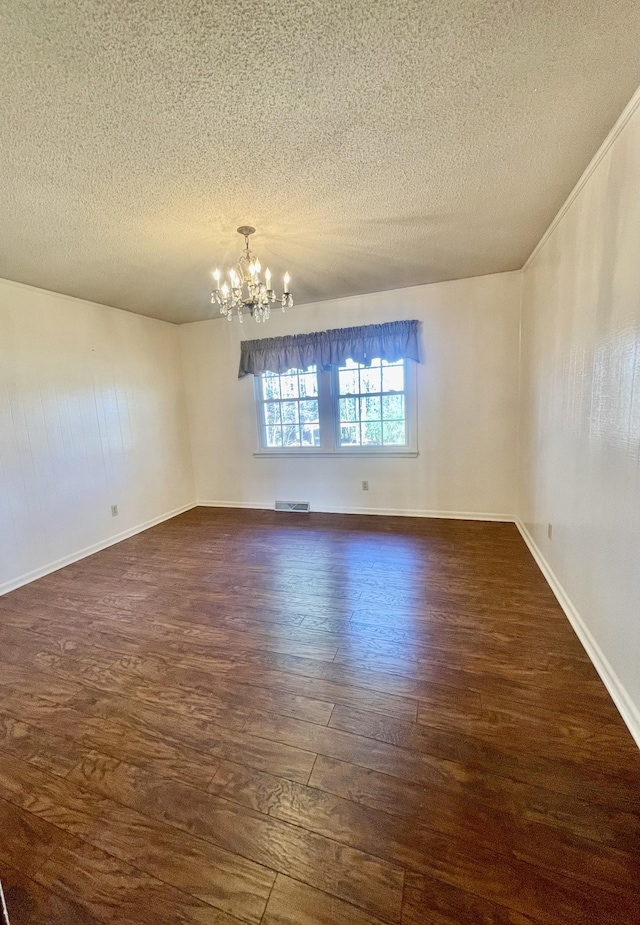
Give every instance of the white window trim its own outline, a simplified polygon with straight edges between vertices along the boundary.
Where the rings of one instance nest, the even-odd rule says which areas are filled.
[[[405,417],[407,441],[406,446],[352,447],[339,446],[338,436],[339,416],[333,412],[337,406],[338,374],[337,368],[328,371],[318,371],[318,393],[321,443],[319,447],[267,448],[262,445],[262,435],[264,431],[263,409],[264,405],[261,388],[261,376],[254,376],[254,401],[256,420],[257,449],[253,456],[257,458],[328,457],[341,458],[358,457],[375,457],[382,458],[415,457],[419,456],[417,436],[417,388],[415,362],[404,359],[405,401]]]

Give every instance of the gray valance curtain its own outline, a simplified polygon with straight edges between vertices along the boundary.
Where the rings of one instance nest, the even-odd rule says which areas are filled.
[[[260,339],[241,342],[241,354],[238,379],[250,374],[256,375],[266,371],[282,373],[289,369],[306,369],[313,364],[320,369],[327,369],[335,365],[343,365],[347,359],[367,365],[376,357],[392,362],[405,358],[419,362],[418,331],[418,320],[409,320],[355,327],[344,328],[306,334]]]

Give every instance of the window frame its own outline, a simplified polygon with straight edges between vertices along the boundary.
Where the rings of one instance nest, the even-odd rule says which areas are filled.
[[[262,439],[265,432],[264,408],[265,402],[262,391],[262,374],[254,376],[254,402],[256,422],[257,449],[253,457],[317,457],[321,456],[346,458],[351,457],[415,457],[419,455],[417,439],[417,389],[415,362],[404,359],[404,392],[390,394],[404,394],[406,441],[405,445],[380,446],[341,446],[339,442],[339,386],[338,367],[317,371],[320,446],[280,447],[265,447]]]

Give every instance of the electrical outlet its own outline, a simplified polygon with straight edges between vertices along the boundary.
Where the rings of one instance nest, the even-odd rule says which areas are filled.
[[[547,529],[548,537],[549,540],[552,540],[553,526],[550,522]]]
[[[369,484],[368,480],[363,480],[362,483],[362,490],[364,491],[368,491],[369,489]]]
[[[111,505],[111,515],[115,517],[116,516],[118,515],[118,508],[117,504],[113,504],[115,505]]]

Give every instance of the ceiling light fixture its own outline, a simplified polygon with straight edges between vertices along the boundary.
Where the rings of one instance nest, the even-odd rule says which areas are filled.
[[[211,292],[211,303],[219,305],[221,314],[231,321],[235,309],[239,322],[243,323],[243,311],[247,309],[256,322],[268,321],[272,305],[277,301],[281,304],[282,312],[293,306],[293,298],[289,288],[290,277],[288,272],[284,273],[283,286],[283,295],[278,299],[271,285],[271,271],[266,267],[263,280],[261,276],[261,263],[249,250],[249,236],[257,230],[250,226],[240,226],[236,231],[245,238],[245,249],[240,257],[237,266],[228,271],[229,283],[225,279],[220,286],[221,274],[217,268],[213,273],[216,288]]]

